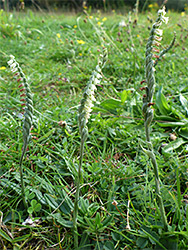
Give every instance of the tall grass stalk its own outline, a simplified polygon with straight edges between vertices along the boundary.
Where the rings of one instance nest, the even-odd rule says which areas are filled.
[[[106,48],[103,48],[103,52],[100,56],[100,58],[96,67],[91,76],[87,85],[87,86],[84,91],[82,100],[78,110],[78,116],[79,130],[81,139],[80,150],[80,156],[79,163],[77,180],[76,187],[75,201],[74,206],[73,219],[74,241],[74,248],[78,250],[78,234],[77,225],[78,209],[78,205],[80,194],[80,183],[82,176],[81,172],[83,160],[84,150],[84,145],[86,140],[88,136],[88,130],[87,123],[90,116],[93,105],[93,103],[95,100],[94,93],[96,89],[96,85],[100,83],[102,78],[101,71],[105,64],[107,60],[107,52]]]
[[[11,70],[14,74],[14,75],[17,79],[18,84],[19,82],[20,94],[21,100],[19,100],[23,103],[21,104],[24,108],[24,112],[23,131],[23,144],[22,153],[20,158],[19,167],[21,185],[21,189],[22,197],[25,208],[27,208],[27,205],[25,197],[25,189],[23,177],[23,166],[22,168],[23,160],[29,141],[30,137],[30,130],[32,125],[33,115],[33,107],[32,94],[28,83],[27,82],[25,75],[22,70],[21,68],[15,59],[11,54],[11,58],[8,62],[9,67],[10,65]]]
[[[155,47],[159,47],[162,36],[163,31],[159,28],[163,22],[168,23],[168,17],[165,17],[166,12],[165,11],[165,7],[164,7],[158,11],[158,16],[155,22],[152,27],[148,41],[146,47],[146,82],[147,86],[144,89],[146,90],[146,94],[143,95],[143,107],[142,107],[144,118],[145,124],[144,122],[145,129],[147,148],[149,149],[143,149],[146,154],[148,155],[151,160],[153,167],[155,179],[156,190],[157,200],[159,207],[164,228],[166,232],[168,228],[167,220],[163,203],[160,190],[160,181],[157,161],[153,150],[153,146],[150,137],[150,125],[153,119],[154,114],[154,110],[152,109],[153,101],[153,97],[155,90],[155,68],[154,68],[157,64],[159,59],[172,47],[175,41],[175,37],[169,47],[165,50],[160,53],[159,49]],[[153,54],[157,52],[159,54]],[[156,60],[155,62],[154,57]]]

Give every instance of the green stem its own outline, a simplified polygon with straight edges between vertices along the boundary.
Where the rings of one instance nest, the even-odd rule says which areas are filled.
[[[167,231],[168,227],[168,225],[165,212],[163,201],[161,196],[160,187],[160,180],[159,175],[158,166],[155,155],[153,151],[153,147],[150,138],[150,129],[145,122],[146,139],[146,140],[148,144],[149,149],[151,152],[150,158],[152,163],[154,172],[155,180],[156,191],[157,201],[158,202],[161,215],[163,224],[165,231]]]
[[[25,187],[23,177],[23,169],[22,164],[24,155],[26,150],[27,144],[24,144],[22,154],[20,159],[19,168],[20,175],[21,189],[22,199],[24,206],[26,209],[28,208],[25,197]]]
[[[151,143],[150,138],[150,127],[146,125],[146,124],[145,122],[145,127],[146,141],[150,143]]]
[[[79,164],[77,180],[76,190],[74,206],[73,219],[73,223],[74,239],[74,248],[75,250],[78,249],[78,234],[77,225],[78,209],[78,203],[80,195],[80,186],[81,176],[82,178],[81,174],[81,170],[83,161],[84,145],[85,140],[81,140],[80,151],[80,155]]]
[[[161,196],[160,187],[160,180],[158,170],[158,166],[155,155],[152,159],[151,159],[154,171],[155,178],[156,192],[157,199],[159,206],[162,219],[164,228],[165,231],[169,230],[168,229],[168,225],[165,211],[163,201]]]

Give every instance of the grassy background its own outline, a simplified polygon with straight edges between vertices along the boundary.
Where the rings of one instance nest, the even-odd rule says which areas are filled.
[[[144,78],[145,47],[151,26],[156,17],[155,11],[137,16],[133,13],[119,15],[114,11],[105,15],[99,12],[94,15],[92,13],[79,15],[50,13],[34,13],[28,10],[27,13],[8,13],[1,11],[0,66],[0,194],[0,206],[2,227],[0,233],[0,247],[7,249],[56,249],[72,249],[73,240],[71,226],[75,187],[74,183],[77,176],[80,140],[77,122],[77,109],[85,86],[97,62],[102,46],[107,47],[109,58],[103,72],[104,78],[96,93],[96,102],[89,123],[89,136],[86,145],[78,222],[82,249],[153,249],[161,229],[160,214],[156,205],[154,175],[149,161],[142,151],[140,145],[145,139],[142,111],[142,93],[140,83]],[[188,18],[186,14],[168,13],[170,19],[168,25],[163,25],[163,33],[162,48],[172,41],[174,30],[177,34],[176,44],[157,66],[156,79],[155,117],[152,126],[152,138],[160,170],[160,177],[163,183],[161,190],[168,219],[170,230],[179,232],[179,249],[186,249],[188,239],[182,235],[188,234],[187,211],[187,142],[188,138],[187,65],[187,25]],[[22,225],[28,216],[22,205],[19,171],[19,161],[22,145],[22,112],[18,85],[7,64],[10,54],[14,55],[28,79],[32,90],[35,110],[32,137],[24,164],[24,178],[26,185],[26,198],[34,219],[40,219],[31,227]],[[129,221],[130,231],[126,228]]]

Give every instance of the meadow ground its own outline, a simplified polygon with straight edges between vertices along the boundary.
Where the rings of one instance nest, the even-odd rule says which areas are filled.
[[[97,63],[104,46],[108,51],[108,60],[102,72],[103,76],[102,81],[97,87],[95,94],[96,101],[88,124],[89,136],[86,142],[83,164],[78,216],[78,227],[80,250],[98,249],[167,249],[159,245],[162,229],[160,212],[156,200],[155,180],[152,165],[142,149],[145,139],[144,123],[142,109],[143,86],[139,83],[145,79],[145,49],[150,30],[157,16],[156,11],[136,15],[133,11],[119,15],[116,11],[106,14],[100,12],[83,14],[35,13],[29,10],[24,13],[7,13],[1,10],[0,39],[0,187],[0,249],[73,249],[72,221],[79,155],[80,139],[78,124],[78,106],[82,97],[82,93]],[[188,99],[188,62],[188,15],[184,13],[172,13],[167,13],[170,22],[162,25],[163,33],[160,50],[170,44],[175,30],[177,39],[174,46],[155,67],[156,89],[154,100],[155,115],[151,127],[151,138],[158,164],[161,183],[161,192],[169,226],[167,235],[172,235],[178,237],[178,249],[187,249],[188,239],[188,199],[187,190],[188,160]],[[30,141],[23,164],[24,171],[25,195],[28,209],[24,209],[21,193],[19,163],[23,143],[22,136],[23,110],[21,105],[19,84],[7,63],[10,59],[10,55],[14,55],[26,76],[33,95],[34,115]],[[30,213],[33,219],[30,225],[23,225]]]

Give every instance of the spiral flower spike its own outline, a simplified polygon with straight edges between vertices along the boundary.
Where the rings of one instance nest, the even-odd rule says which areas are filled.
[[[77,227],[78,205],[80,189],[81,171],[81,170],[83,159],[84,148],[84,144],[88,136],[88,129],[87,124],[92,111],[93,103],[95,100],[94,93],[96,89],[96,85],[100,83],[102,78],[102,69],[104,66],[107,60],[107,49],[103,47],[103,52],[100,56],[98,63],[90,78],[88,83],[83,93],[83,97],[81,101],[80,105],[78,109],[78,118],[79,130],[81,139],[80,150],[80,155],[78,172],[76,190],[74,207],[73,218],[74,241],[74,245],[75,249],[78,249],[78,235]]]
[[[164,6],[162,9],[158,11],[158,16],[155,22],[152,27],[148,41],[146,47],[146,58],[145,63],[146,79],[141,83],[146,82],[146,87],[142,87],[141,89],[145,89],[146,93],[143,96],[143,104],[142,109],[144,118],[144,122],[146,138],[147,149],[142,148],[143,150],[148,156],[151,160],[153,167],[154,174],[155,178],[156,192],[157,199],[159,206],[162,220],[165,231],[166,231],[168,227],[167,220],[163,203],[160,190],[160,180],[158,171],[158,167],[151,140],[150,139],[150,125],[153,119],[154,114],[154,110],[152,108],[153,104],[153,98],[155,90],[155,67],[162,56],[171,49],[175,41],[175,37],[168,48],[160,52],[158,48],[162,39],[162,35],[163,31],[160,28],[163,22],[166,23],[168,22],[168,17],[165,17],[166,11]],[[158,52],[160,54],[154,54]],[[156,61],[153,60],[155,57]]]
[[[21,102],[21,106],[24,106],[24,112],[23,131],[23,147],[19,165],[20,165],[20,177],[21,181],[22,195],[24,206],[27,207],[25,199],[24,190],[23,171],[22,165],[24,154],[25,156],[26,149],[29,142],[30,136],[30,132],[32,124],[33,118],[33,105],[32,94],[28,83],[27,82],[25,75],[22,70],[21,68],[15,59],[15,58],[12,54],[10,57],[11,59],[7,62],[10,67],[12,72],[13,72],[15,77],[17,78],[17,82],[19,83],[20,92]]]

